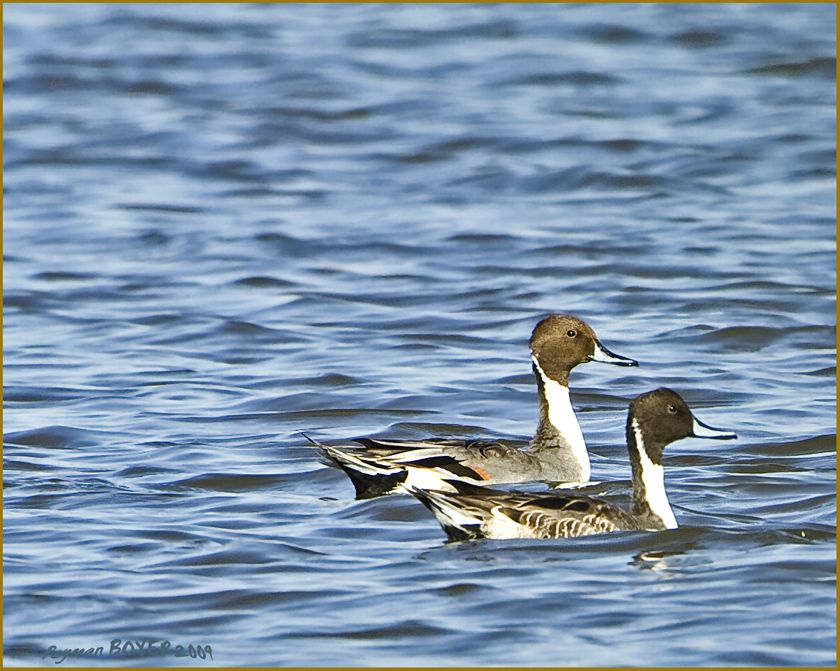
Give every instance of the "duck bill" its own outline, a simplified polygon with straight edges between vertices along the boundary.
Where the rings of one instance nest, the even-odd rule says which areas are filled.
[[[738,438],[734,432],[715,428],[707,425],[701,422],[694,416],[691,436],[695,437],[704,438],[726,440]]]
[[[594,342],[594,351],[589,360],[592,361],[624,366],[638,366],[638,362],[632,359],[618,355],[610,351],[605,347],[596,339]]]

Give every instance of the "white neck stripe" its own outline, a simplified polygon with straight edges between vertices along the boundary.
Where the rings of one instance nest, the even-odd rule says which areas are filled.
[[[532,356],[532,360],[542,380],[544,395],[548,408],[548,420],[569,446],[572,454],[581,469],[580,481],[585,482],[589,480],[591,472],[589,457],[583,435],[570,400],[569,388],[548,377],[539,364],[535,356]]]
[[[645,499],[652,513],[659,517],[667,529],[676,529],[678,525],[668,500],[664,485],[664,477],[663,466],[652,462],[646,452],[641,431],[637,421],[633,417],[632,426],[636,441],[636,446],[640,462],[641,474],[641,479],[645,489]]]

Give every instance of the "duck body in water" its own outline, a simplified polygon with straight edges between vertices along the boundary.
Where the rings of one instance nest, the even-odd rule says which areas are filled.
[[[630,509],[626,510],[599,498],[551,493],[508,492],[451,481],[449,486],[457,492],[426,490],[415,487],[408,488],[436,517],[451,540],[464,540],[480,538],[508,539],[513,538],[566,538],[628,530],[660,530],[678,527],[664,487],[663,456],[665,445],[686,437],[724,439],[737,438],[733,432],[713,428],[696,419],[683,399],[675,392],[665,387],[637,396],[630,404],[627,422],[627,445],[631,463],[633,496]]]
[[[530,340],[532,367],[537,382],[539,399],[539,423],[527,451],[494,441],[444,439],[438,438],[417,441],[362,438],[354,440],[355,445],[327,445],[306,437],[321,449],[329,464],[341,468],[353,482],[358,499],[405,492],[412,488],[456,492],[455,482],[485,485],[542,481],[562,483],[587,483],[591,473],[588,451],[570,399],[569,376],[573,367],[592,361],[624,366],[638,366],[636,361],[613,353],[601,344],[594,331],[585,321],[571,315],[555,314],[542,319],[533,330]]]

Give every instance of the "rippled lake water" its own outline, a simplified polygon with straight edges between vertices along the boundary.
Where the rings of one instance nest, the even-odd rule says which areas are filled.
[[[55,665],[63,648],[104,648],[102,657],[67,657],[62,665],[194,665],[188,656],[142,657],[126,641],[169,641],[220,665],[833,665],[835,660],[835,11],[833,5],[82,5],[72,8],[18,4],[4,6],[4,635],[7,665]],[[662,384],[680,390],[704,422],[738,431],[734,443],[682,440],[666,456],[668,488],[681,528],[654,534],[632,533],[568,541],[447,543],[435,520],[409,496],[356,502],[348,479],[321,464],[298,431],[333,442],[358,435],[483,437],[525,442],[538,416],[526,340],[535,321],[552,311],[574,312],[591,322],[608,348],[641,361],[638,370],[586,365],[572,375],[572,395],[600,484],[586,490],[627,500],[630,475],[623,434],[628,400]]]

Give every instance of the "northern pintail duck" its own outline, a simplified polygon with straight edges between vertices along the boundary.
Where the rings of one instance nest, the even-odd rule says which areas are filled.
[[[561,538],[582,536],[626,530],[657,530],[678,528],[665,491],[662,460],[664,447],[674,441],[687,437],[726,439],[737,438],[733,432],[713,428],[696,419],[683,399],[675,392],[665,387],[637,396],[630,404],[626,429],[628,449],[632,468],[632,505],[629,512],[599,498],[555,493],[531,493],[502,491],[456,482],[451,483],[458,493],[431,491],[409,486],[409,490],[434,514],[452,541],[480,538],[506,539],[515,538]]]
[[[581,319],[570,315],[556,314],[542,319],[533,330],[530,340],[531,359],[539,394],[539,424],[528,449],[523,451],[498,442],[478,440],[434,439],[417,441],[362,438],[353,440],[359,445],[326,445],[306,437],[322,449],[331,464],[340,467],[352,479],[358,499],[405,491],[407,486],[456,492],[451,480],[476,484],[492,484],[540,481],[583,483],[590,479],[590,462],[583,436],[570,400],[568,384],[571,370],[579,364],[594,361],[626,366],[637,366],[637,361],[612,353],[600,343],[593,329]]]

